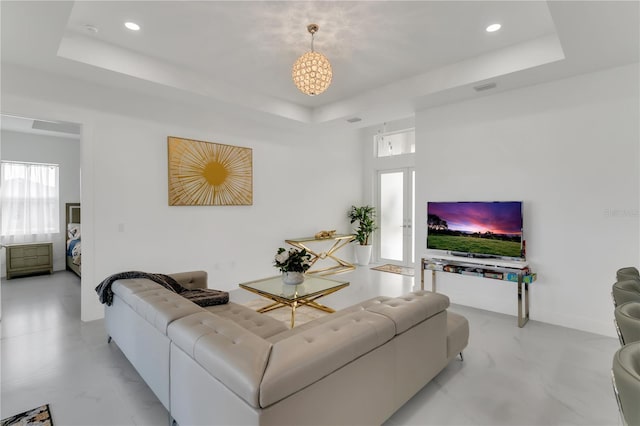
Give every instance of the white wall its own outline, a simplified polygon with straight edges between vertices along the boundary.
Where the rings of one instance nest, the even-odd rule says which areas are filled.
[[[2,130],[0,137],[2,141],[2,160],[59,164],[60,234],[54,234],[53,243],[53,266],[56,271],[66,269],[65,256],[66,247],[65,234],[65,203],[80,201],[80,142],[76,139],[61,137],[31,134]],[[6,276],[5,263],[5,256],[1,256],[2,277]]]
[[[531,319],[608,335],[616,335],[612,326],[613,308],[610,293],[616,270],[620,267],[639,264],[639,94],[638,68],[635,64],[502,93],[418,112],[416,116],[417,228],[417,255],[426,254],[426,204],[428,200],[440,201],[523,200],[527,257],[539,278],[531,287]],[[505,282],[441,273],[438,277],[438,289],[451,297],[451,302],[516,315],[516,286]]]
[[[309,235],[323,229],[336,229],[343,233],[350,229],[346,214],[350,205],[360,200],[362,184],[359,143],[356,131],[324,130],[308,126],[294,130],[272,123],[265,125],[244,117],[144,96],[20,69],[2,68],[2,112],[82,123],[83,127],[81,143],[83,239],[82,318],[86,321],[102,317],[104,311],[92,289],[109,274],[132,269],[163,273],[199,269],[209,272],[209,287],[227,290],[236,288],[239,282],[277,274],[272,264],[277,247],[284,246],[284,239]],[[169,207],[167,193],[167,139],[169,135],[253,148],[254,206],[218,207]]]
[[[210,283],[217,288],[228,289],[236,287],[237,283],[278,273],[271,265],[277,248],[284,245],[283,239],[311,235],[322,229],[348,230],[346,214],[355,194],[359,194],[361,182],[352,166],[354,152],[358,148],[347,137],[335,135],[325,140],[301,140],[298,146],[285,146],[266,140],[249,140],[235,136],[232,129],[213,133],[157,123],[145,123],[114,116],[94,125],[94,159],[101,159],[94,164],[95,196],[94,221],[96,225],[96,258],[109,260],[96,265],[98,278],[121,270],[140,269],[158,271],[205,269],[210,273]],[[168,206],[167,183],[167,134],[253,148],[254,206],[193,207]]]

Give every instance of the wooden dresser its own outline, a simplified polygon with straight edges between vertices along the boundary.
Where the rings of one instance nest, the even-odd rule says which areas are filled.
[[[51,274],[53,271],[53,264],[52,243],[48,242],[46,243],[13,244],[6,246],[6,276],[8,280],[19,275],[26,275],[36,273],[47,272]]]

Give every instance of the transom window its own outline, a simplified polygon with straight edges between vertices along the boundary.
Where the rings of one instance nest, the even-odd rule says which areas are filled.
[[[377,157],[386,157],[406,154],[415,153],[415,129],[397,132],[385,133],[381,132],[375,135],[375,140]]]

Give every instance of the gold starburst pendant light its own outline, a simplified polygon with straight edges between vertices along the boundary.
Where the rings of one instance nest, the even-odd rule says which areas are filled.
[[[315,34],[319,28],[317,24],[310,24],[306,27],[311,35],[311,51],[304,54],[297,59],[293,66],[292,73],[293,81],[300,91],[310,96],[314,96],[323,93],[330,85],[332,78],[332,69],[329,60],[322,54],[314,51],[313,43]]]

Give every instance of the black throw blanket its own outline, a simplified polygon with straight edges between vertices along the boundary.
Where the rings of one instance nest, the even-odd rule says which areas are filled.
[[[113,292],[111,286],[116,280],[127,279],[144,278],[156,282],[165,288],[182,296],[203,307],[228,303],[229,297],[228,292],[210,289],[200,289],[190,290],[182,286],[174,279],[168,275],[142,272],[140,271],[129,271],[111,275],[101,282],[95,289],[99,297],[100,302],[109,306],[113,303]]]

